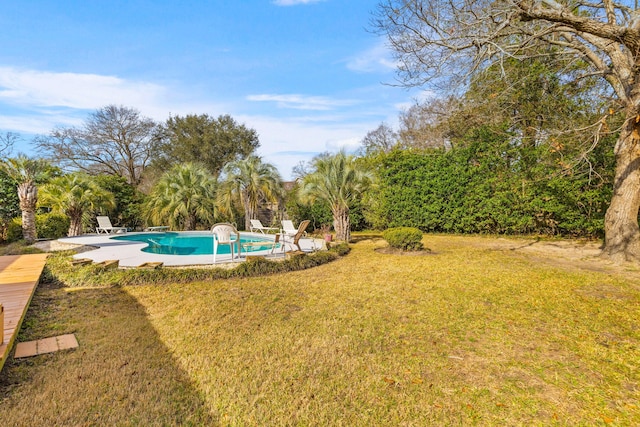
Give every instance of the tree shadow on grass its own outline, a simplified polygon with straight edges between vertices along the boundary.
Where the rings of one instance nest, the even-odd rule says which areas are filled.
[[[382,233],[366,233],[368,234],[360,233],[355,233],[351,235],[351,243],[356,243],[368,240],[377,241],[383,240],[382,235]]]
[[[214,425],[219,424],[218,416],[212,412],[186,372],[180,367],[149,321],[145,309],[131,295],[119,288],[87,289],[70,289],[48,284],[41,284],[35,295],[18,338],[18,342],[75,332],[79,344],[79,348],[22,359],[9,359],[0,375],[0,409],[3,425]]]

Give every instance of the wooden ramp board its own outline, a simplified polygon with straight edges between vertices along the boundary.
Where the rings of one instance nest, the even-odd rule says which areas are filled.
[[[48,254],[31,254],[29,255],[0,256],[0,303],[4,308],[4,325],[0,325],[3,329],[4,335],[3,341],[0,345],[0,370],[2,369],[15,340],[45,264]]]

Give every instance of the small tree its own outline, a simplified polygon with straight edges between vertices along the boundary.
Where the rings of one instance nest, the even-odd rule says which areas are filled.
[[[230,212],[232,203],[236,202],[240,204],[244,210],[245,218],[245,229],[250,230],[250,220],[256,218],[260,203],[278,201],[282,194],[281,178],[275,166],[268,163],[263,163],[259,156],[249,156],[248,158],[229,163],[224,170],[219,200],[221,206],[225,212]]]
[[[194,230],[199,221],[205,221],[212,222],[215,216],[216,182],[212,175],[201,166],[191,163],[186,163],[175,166],[163,175],[156,184],[144,205],[145,215],[147,220],[157,224],[167,224],[175,229],[183,228],[187,230]]]
[[[17,188],[17,192],[20,203],[20,209],[22,213],[22,220],[23,236],[27,243],[32,243],[36,240],[37,236],[35,220],[35,215],[38,198],[38,184],[47,180],[53,170],[49,163],[41,159],[36,159],[30,158],[25,155],[20,155],[17,157],[8,159],[0,164],[5,173],[16,182]]]
[[[61,213],[69,217],[70,223],[69,225],[68,236],[77,236],[83,234],[83,220],[89,212],[105,209],[110,209],[116,204],[112,193],[99,186],[93,179],[85,174],[79,173],[75,173],[55,178],[41,188],[39,205],[51,208],[53,212]]]
[[[317,157],[312,162],[313,171],[303,178],[300,190],[300,195],[302,199],[312,203],[318,200],[324,200],[330,205],[333,216],[333,223],[337,239],[341,240],[350,241],[350,208],[353,204],[371,184],[372,180],[371,174],[362,168],[354,156],[347,155],[343,150],[336,154]]]

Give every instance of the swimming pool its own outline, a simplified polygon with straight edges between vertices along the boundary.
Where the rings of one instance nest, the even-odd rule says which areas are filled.
[[[136,241],[146,243],[149,245],[141,250],[142,252],[166,255],[213,255],[213,238],[211,232],[167,232],[157,233],[153,232],[110,237],[114,240],[127,241]],[[240,243],[257,243],[264,242],[264,245],[248,245],[243,248],[243,252],[253,252],[267,250],[271,250],[274,241],[266,238],[245,235],[240,233]],[[218,245],[218,254],[230,254],[230,249],[229,245]],[[280,248],[278,244],[275,248]],[[237,251],[237,247],[233,250]]]

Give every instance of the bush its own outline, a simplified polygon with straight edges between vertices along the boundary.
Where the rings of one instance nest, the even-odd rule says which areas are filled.
[[[36,230],[38,238],[47,239],[55,239],[66,236],[69,228],[70,221],[68,217],[64,215],[51,213],[45,213],[36,215]],[[10,243],[15,242],[23,238],[21,217],[16,217],[10,221],[7,227],[6,237],[6,241]]]
[[[38,238],[53,239],[57,239],[61,237],[67,236],[70,224],[69,218],[65,215],[50,213],[42,214],[36,215],[36,226]]]
[[[383,238],[388,242],[391,247],[398,248],[404,250],[419,250],[423,249],[422,241],[422,233],[419,229],[411,227],[398,227],[388,229],[383,232]]]
[[[6,241],[9,243],[15,242],[20,240],[23,238],[21,217],[17,217],[9,221],[7,225],[6,234]]]

